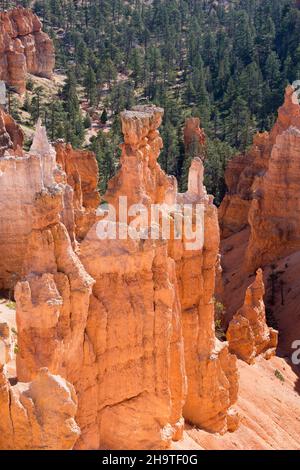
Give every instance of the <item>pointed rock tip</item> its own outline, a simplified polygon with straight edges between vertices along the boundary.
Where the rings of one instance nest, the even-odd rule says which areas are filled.
[[[285,90],[285,97],[284,106],[291,104],[295,105],[299,105],[299,101],[297,92],[295,91],[298,90],[300,87],[300,80],[295,82],[294,81],[293,85],[288,85]]]
[[[32,144],[30,149],[30,153],[36,155],[41,155],[50,154],[54,152],[54,148],[52,146],[49,142],[47,134],[46,129],[42,124],[41,118],[38,118]]]

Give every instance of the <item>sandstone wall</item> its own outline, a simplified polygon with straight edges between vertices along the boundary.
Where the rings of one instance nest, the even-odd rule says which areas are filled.
[[[184,242],[171,240],[169,244],[169,256],[175,263],[181,308],[182,330],[185,347],[185,363],[187,372],[188,392],[183,415],[191,422],[213,432],[224,432],[228,429],[233,429],[237,424],[237,418],[229,408],[236,401],[238,385],[235,357],[230,355],[226,343],[220,344],[216,341],[214,329],[214,303],[215,273],[220,241],[218,225],[217,212],[203,185],[203,166],[200,159],[196,159],[192,164],[189,177],[189,191],[185,194],[178,194],[176,180],[165,175],[157,163],[158,154],[161,147],[161,138],[152,130],[151,121],[155,124],[160,110],[154,109],[136,108],[130,113],[124,113],[122,118],[125,141],[120,173],[113,179],[105,196],[105,201],[114,202],[113,195],[128,194],[131,203],[154,203],[166,201],[179,204],[198,204],[202,206],[204,216],[203,220],[204,246],[193,251],[187,250]],[[147,113],[152,117],[149,125]],[[133,186],[136,192],[131,191]]]
[[[41,439],[45,439],[46,447],[86,449],[165,449],[182,436],[184,419],[212,432],[234,431],[239,420],[231,406],[237,398],[237,373],[235,357],[229,354],[227,343],[217,343],[214,331],[214,284],[219,245],[219,235],[216,210],[203,185],[203,166],[200,158],[193,161],[189,177],[189,188],[187,194],[178,194],[176,180],[164,174],[157,162],[162,143],[158,130],[164,111],[154,107],[138,107],[121,115],[125,142],[122,147],[121,167],[116,177],[111,180],[104,200],[116,206],[119,196],[128,196],[128,205],[142,203],[149,208],[152,203],[164,203],[164,211],[175,202],[179,205],[198,203],[202,210],[201,226],[205,234],[203,244],[191,251],[187,249],[187,240],[165,240],[159,232],[157,239],[128,240],[100,240],[95,208],[97,203],[95,164],[92,154],[75,151],[58,143],[57,151],[49,144],[45,130],[39,122],[30,152],[16,157],[13,149],[7,150],[1,159],[3,184],[0,193],[6,224],[0,222],[0,235],[7,252],[3,257],[1,276],[3,287],[10,288],[15,285],[18,337],[17,369],[18,384],[12,389],[2,373],[3,409],[7,409],[10,394],[16,393],[17,412],[12,422],[25,414],[24,393],[38,409],[45,405],[43,428],[25,437],[9,437],[2,447],[37,448]],[[78,404],[75,417],[73,392],[64,384],[62,397],[53,402],[54,408],[67,401],[72,431],[66,439],[65,424],[58,413],[39,401],[34,391],[42,373],[44,386],[56,388],[60,379],[53,378],[52,374],[62,377],[74,387]],[[48,430],[54,423],[56,413],[61,427],[60,435]],[[116,230],[122,227],[121,213],[117,210]],[[91,227],[90,213],[97,222]],[[153,228],[147,219],[146,232]],[[87,229],[88,233],[80,243],[80,237]],[[171,225],[176,222],[170,214]]]
[[[55,146],[57,163],[61,166],[62,170],[66,173],[67,177],[66,181],[73,190],[73,199],[74,217],[76,237],[79,241],[83,240],[96,220],[96,210],[99,206],[100,200],[98,189],[99,172],[98,165],[93,152],[82,150],[74,150],[71,145],[58,142]],[[64,225],[69,226],[66,220]]]
[[[270,133],[258,134],[254,139],[253,145],[246,155],[236,157],[230,162],[226,171],[226,182],[229,190],[219,210],[219,218],[223,239],[243,230],[246,226],[250,224],[250,238],[246,256],[246,266],[249,271],[253,271],[279,258],[299,250],[299,204],[298,200],[299,156],[300,108],[294,88],[290,86],[286,90],[284,104],[279,110],[277,120]]]
[[[51,79],[55,63],[54,48],[53,43],[47,34],[43,32],[41,23],[37,16],[30,10],[22,7],[17,7],[7,11],[0,13],[0,80],[4,80],[8,85],[13,87],[20,93],[24,93],[26,88],[26,74],[29,73]]]

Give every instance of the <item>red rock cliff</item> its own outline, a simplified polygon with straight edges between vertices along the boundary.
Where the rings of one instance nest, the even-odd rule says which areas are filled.
[[[257,201],[263,199],[262,192],[271,198],[275,196],[274,188],[269,188],[264,192],[263,187],[264,183],[272,177],[271,172],[274,177],[274,166],[278,167],[276,172],[280,173],[279,162],[274,163],[274,155],[277,160],[281,157],[276,157],[277,139],[281,142],[281,147],[280,151],[283,167],[289,168],[294,159],[288,134],[291,133],[291,128],[300,129],[300,107],[295,93],[293,88],[290,85],[286,90],[284,105],[278,110],[278,118],[273,128],[270,133],[265,132],[257,135],[254,138],[253,145],[247,154],[239,155],[229,162],[225,175],[228,192],[219,210],[219,219],[222,232],[222,237],[225,238],[240,231],[249,224],[249,212],[253,200]],[[283,181],[283,175],[281,182],[277,182],[277,189],[280,185],[286,187],[293,171],[293,169],[286,176],[286,182]],[[289,153],[287,157],[282,154],[288,149]],[[283,149],[284,141],[286,142],[286,149]],[[287,135],[281,136],[287,131]],[[273,169],[269,168],[272,163]]]
[[[237,428],[237,417],[231,407],[237,397],[237,373],[235,357],[229,354],[227,343],[217,343],[214,332],[214,307],[213,296],[216,264],[219,246],[219,235],[216,210],[203,185],[203,166],[200,159],[195,159],[190,169],[188,193],[178,195],[176,180],[164,174],[157,162],[162,143],[158,130],[163,111],[154,107],[138,107],[121,115],[125,141],[123,145],[120,171],[110,183],[104,200],[116,205],[119,196],[128,196],[128,205],[143,203],[147,208],[153,203],[165,203],[164,209],[175,202],[180,206],[196,203],[202,208],[201,228],[204,232],[204,242],[192,250],[187,249],[187,240],[166,240],[160,235],[155,239],[100,239],[97,221],[79,246],[72,237],[75,232],[76,208],[91,210],[96,200],[94,176],[87,176],[88,168],[95,169],[91,155],[86,155],[87,167],[83,169],[84,155],[63,146],[58,148],[60,167],[57,163],[57,153],[48,142],[44,129],[39,122],[30,152],[18,159],[12,149],[0,159],[2,184],[3,220],[0,224],[0,234],[7,256],[2,258],[1,277],[3,287],[10,289],[14,286],[17,309],[18,347],[17,361],[18,391],[22,383],[33,384],[40,381],[41,368],[50,370],[49,383],[56,382],[52,375],[61,377],[75,388],[77,409],[70,402],[70,413],[80,428],[80,438],[75,423],[69,440],[65,440],[64,424],[58,414],[61,432],[57,439],[63,449],[74,446],[78,449],[165,449],[182,436],[184,418],[212,432],[223,432]],[[38,447],[34,436],[28,441],[10,438],[0,445],[21,448]],[[5,410],[12,391],[4,372],[2,402]],[[122,228],[121,214],[117,211],[116,229]],[[154,227],[146,221],[147,231]],[[62,400],[70,401],[64,391]],[[36,411],[47,416],[48,411]],[[26,413],[20,406],[18,413]],[[23,396],[17,399],[23,403]]]
[[[53,43],[47,34],[43,32],[41,23],[37,16],[30,10],[20,7],[16,7],[11,10],[0,13],[0,80],[4,80],[7,84],[13,87],[20,93],[24,93],[26,88],[26,76],[27,72],[47,78],[51,78],[55,63],[54,48]]]
[[[279,349],[291,357],[293,341],[299,337],[299,324],[297,304],[300,294],[298,279],[300,244],[299,193],[300,149],[300,107],[293,87],[287,86],[284,102],[278,112],[278,118],[273,128],[269,133],[259,134],[255,137],[253,145],[247,155],[236,157],[229,165],[227,171],[227,179],[229,191],[221,206],[219,214],[223,237],[222,244],[222,257],[224,289],[223,301],[227,309],[227,322],[242,306],[246,290],[251,282],[249,279],[259,267],[264,268],[264,278],[266,289],[265,300],[271,321],[279,326]]]

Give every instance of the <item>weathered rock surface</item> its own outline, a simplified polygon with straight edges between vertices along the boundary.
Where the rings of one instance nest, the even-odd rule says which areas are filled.
[[[293,154],[298,150],[292,147],[296,145],[296,140],[288,136],[293,133],[292,128],[300,130],[300,107],[293,87],[289,86],[286,90],[284,105],[278,110],[278,118],[271,132],[258,134],[254,137],[253,145],[247,154],[239,155],[229,162],[225,175],[228,192],[219,210],[219,219],[223,239],[242,230],[248,225],[250,208],[252,209],[254,219],[255,207],[266,197],[274,198],[276,190],[281,186],[284,192],[293,172],[298,171],[297,164]],[[265,219],[274,220],[271,232],[281,231],[282,227],[275,225],[279,223],[273,209],[273,213],[264,214]],[[277,182],[271,188],[270,180],[277,171]],[[283,169],[283,174],[280,182],[279,173]],[[283,154],[288,151],[287,157]],[[257,264],[256,269],[261,265]],[[257,220],[257,225],[261,222]],[[264,188],[265,184],[269,187]]]
[[[237,405],[237,410],[242,417],[239,428],[233,433],[228,433],[222,436],[206,432],[193,426],[187,426],[184,435],[184,440],[174,445],[176,450],[184,449],[193,450],[199,449],[204,450],[229,450],[233,451],[240,450],[267,450],[271,451],[278,450],[300,450],[300,426],[299,417],[300,411],[299,388],[299,377],[296,370],[292,370],[290,363],[279,357],[274,357],[267,361],[263,357],[258,357],[254,365],[248,365],[245,361],[238,360],[238,366],[240,377],[239,399]],[[276,371],[281,373],[284,378],[283,383],[275,375]]]
[[[22,154],[22,150],[24,137],[22,131],[12,118],[7,114],[0,108],[0,157],[2,157],[5,151],[11,149],[13,150],[14,154]]]
[[[43,32],[41,23],[37,16],[29,9],[21,7],[17,7],[8,11],[0,12],[0,80],[4,80],[8,85],[13,87],[20,93],[24,93],[26,88],[26,74],[29,73],[51,79],[55,63],[54,48],[52,41],[47,34]]]
[[[246,157],[238,157],[231,162],[227,171],[227,177],[229,192],[220,210],[220,220],[223,228],[222,253],[223,281],[223,302],[226,308],[226,321],[227,325],[238,310],[242,308],[246,291],[257,268],[263,267],[266,292],[264,299],[270,325],[274,325],[280,331],[279,340],[279,352],[292,358],[294,341],[298,339],[299,333],[298,305],[300,292],[297,273],[300,248],[299,241],[299,170],[300,166],[299,151],[300,107],[292,86],[286,88],[284,104],[279,108],[277,120],[271,132],[258,135],[254,140],[254,144]],[[242,219],[236,207],[245,207]],[[234,168],[239,168],[235,173]]]
[[[185,358],[188,382],[188,393],[184,409],[184,416],[187,421],[211,432],[218,432],[222,433],[235,430],[238,425],[238,415],[234,413],[231,407],[237,400],[238,385],[238,377],[235,357],[229,353],[227,343],[222,343],[216,340],[214,318],[215,310],[214,299],[216,272],[220,244],[217,210],[213,204],[213,198],[207,195],[203,182],[203,165],[201,159],[195,159],[191,166],[187,193],[177,195],[177,202],[183,204],[199,204],[204,212],[202,221],[204,232],[203,246],[188,250],[186,244],[175,240],[170,243],[169,250],[170,256],[176,261],[176,269],[180,295],[185,349]]]
[[[227,339],[229,343],[229,348],[231,352],[237,355],[237,357],[251,364],[259,354],[263,354],[265,358],[269,358],[275,355],[278,342],[278,332],[267,326],[264,299],[265,290],[262,270],[258,270],[255,281],[246,291],[245,301],[243,306],[232,319],[227,330]]]
[[[12,387],[6,378],[2,368],[0,366],[0,449],[5,450],[71,450],[78,438],[80,431],[74,419],[77,407],[77,400],[74,387],[59,376],[51,375],[47,369],[41,369],[33,382],[25,384],[19,383]]]
[[[162,240],[100,240],[96,232],[97,224],[81,244],[80,258],[87,270],[96,281],[90,306],[87,331],[94,355],[93,374],[98,376],[99,380],[89,392],[94,398],[95,410],[82,430],[83,434],[78,446],[121,449],[132,448],[168,448],[172,440],[180,438],[183,430],[182,409],[186,391],[186,380],[179,300],[176,282],[174,261],[168,257],[167,242]],[[161,171],[157,161],[162,142],[157,129],[160,124],[163,111],[157,108],[139,108],[122,114],[122,123],[125,141],[122,147],[121,166],[120,171],[110,183],[104,199],[116,208],[117,216],[116,230],[120,230],[122,226],[118,209],[119,196],[127,197],[128,208],[133,204],[143,203],[149,209],[151,202],[162,202],[172,180]],[[146,220],[145,228],[150,223]]]
[[[254,185],[254,199],[249,210],[249,221],[251,228],[251,234],[247,254],[247,263],[250,270],[270,263],[278,258],[288,255],[300,250],[300,129],[300,121],[299,128],[290,127],[276,138],[276,142],[272,150],[268,170],[263,177],[257,179]]]
[[[78,384],[84,363],[85,333],[92,282],[75,253],[67,230],[62,220],[67,209],[73,211],[72,206],[65,208],[65,195],[67,190],[73,191],[64,181],[67,176],[57,167],[55,150],[49,143],[44,129],[39,122],[30,152],[21,158],[11,155],[7,155],[0,159],[2,183],[3,220],[0,224],[0,233],[6,247],[1,260],[1,279],[3,288],[11,290],[15,286],[15,296],[17,307],[18,348],[17,361],[18,391],[22,382],[32,382],[28,392],[34,401],[39,399],[32,395],[39,380],[40,369],[46,367],[53,373],[68,379],[76,388],[76,395],[80,398],[86,385],[84,381]],[[77,409],[74,400],[68,400],[64,391],[58,404],[60,392],[56,390],[57,400],[48,397],[51,404],[37,404],[42,409],[36,412],[45,414],[45,422],[41,431],[33,429],[34,436],[28,435],[28,440],[20,441],[21,437],[13,437],[15,444],[6,443],[9,447],[24,448],[41,448],[45,440],[45,448],[72,448],[80,433],[73,419]],[[16,417],[11,418],[15,429],[14,419],[19,420],[19,413],[27,414],[17,402]],[[44,384],[51,390],[53,379]],[[82,399],[76,415],[80,416]],[[22,394],[20,399],[22,403],[25,399]],[[68,409],[73,416],[70,420]],[[11,194],[6,204],[6,197]],[[65,406],[66,410],[60,415]],[[44,412],[42,407],[47,406]],[[55,414],[58,420],[56,425]]]
[[[0,323],[0,368],[3,367],[11,361],[13,357],[13,344],[11,332],[10,328],[7,322],[2,322],[4,323]]]
[[[199,157],[203,160],[205,156],[204,149],[206,142],[206,137],[205,133],[201,127],[201,123],[199,118],[195,117],[191,117],[186,119],[184,130],[184,137],[185,151],[186,155],[189,155],[193,157]]]
[[[270,145],[268,132],[257,134],[254,138],[253,145],[248,153],[234,157],[228,164],[225,173],[225,180],[228,191],[219,209],[219,221],[221,230],[222,238],[226,238],[235,233],[237,233],[247,227],[249,211],[253,197],[252,185],[253,185],[255,178],[263,174],[268,166],[269,150]]]
[[[230,355],[226,343],[220,345],[216,340],[214,330],[214,305],[213,300],[215,281],[215,274],[219,245],[219,234],[217,212],[203,185],[203,165],[200,159],[195,159],[192,163],[189,176],[189,186],[187,194],[178,194],[176,181],[164,174],[156,162],[162,141],[150,126],[150,133],[146,108],[137,108],[131,113],[122,114],[126,149],[130,144],[130,149],[141,161],[140,165],[129,155],[121,160],[122,167],[119,174],[110,184],[105,200],[111,203],[113,194],[130,194],[130,204],[140,202],[146,204],[168,201],[172,204],[199,204],[203,210],[202,228],[204,232],[204,245],[198,246],[193,250],[188,250],[185,242],[181,240],[171,240],[169,244],[169,256],[175,263],[181,309],[188,387],[188,393],[183,415],[190,421],[213,432],[223,432],[237,425],[237,419],[231,420],[232,413],[228,411],[237,398],[238,383],[235,357]],[[152,111],[152,122],[158,127],[157,117],[159,110]],[[135,181],[136,194],[130,190]],[[147,142],[143,141],[148,133]],[[140,148],[136,143],[140,142]]]
[[[190,172],[187,194],[178,194],[176,180],[164,174],[157,162],[162,143],[158,130],[163,110],[153,107],[138,107],[121,115],[125,141],[123,145],[120,171],[110,183],[104,199],[116,207],[120,196],[128,196],[127,205],[143,203],[148,209],[154,203],[164,203],[163,210],[174,225],[177,217],[167,212],[174,202],[181,208],[185,204],[199,204],[202,215],[199,226],[205,238],[188,250],[188,239],[166,241],[160,232],[157,238],[100,240],[97,221],[78,247],[75,232],[78,240],[90,226],[90,217],[83,225],[81,215],[86,212],[94,215],[98,197],[95,191],[95,164],[91,154],[85,154],[59,144],[57,150],[60,167],[57,166],[56,151],[48,142],[44,128],[38,123],[32,146],[28,154],[17,157],[11,152],[0,159],[2,169],[0,199],[3,203],[3,220],[0,224],[0,236],[7,252],[2,257],[0,268],[2,288],[11,289],[15,286],[18,336],[17,372],[18,379],[17,392],[25,381],[36,407],[42,406],[32,394],[43,368],[48,368],[47,382],[53,383],[52,374],[61,376],[74,386],[78,402],[76,418],[81,434],[72,420],[75,412],[72,407],[67,436],[64,420],[58,436],[50,432],[52,410],[45,410],[45,428],[24,441],[7,441],[9,447],[38,448],[38,436],[45,433],[46,448],[74,446],[78,449],[166,449],[183,435],[183,415],[190,421],[210,431],[223,433],[236,428],[239,419],[231,407],[237,396],[237,373],[235,357],[229,353],[227,343],[217,343],[214,332],[214,283],[219,244],[219,235],[216,210],[203,185],[203,165],[200,159],[194,159]],[[4,404],[13,391],[3,376]],[[117,210],[115,229],[123,229],[122,214]],[[146,218],[144,230],[149,233],[153,224]],[[23,412],[22,406],[17,404],[16,421]],[[23,392],[17,400],[24,406]]]
[[[99,172],[97,162],[93,153],[89,151],[81,150],[74,150],[70,144],[66,145],[60,142],[55,145],[57,162],[67,175],[67,182],[73,190],[73,206],[74,210],[76,238],[80,241],[84,239],[90,229],[96,221],[96,210],[99,206],[100,200],[98,189]]]

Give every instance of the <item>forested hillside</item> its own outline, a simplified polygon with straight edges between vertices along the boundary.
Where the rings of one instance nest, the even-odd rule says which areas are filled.
[[[16,2],[31,7],[43,20],[45,29],[55,41],[57,60],[57,73],[67,75],[65,84],[50,101],[41,103],[38,90],[33,90],[33,97],[27,98],[23,104],[34,120],[39,114],[45,119],[51,139],[64,138],[79,146],[84,145],[86,131],[96,119],[100,125],[97,134],[92,137],[89,144],[96,153],[101,166],[101,189],[105,188],[107,180],[114,173],[118,158],[117,145],[120,139],[118,115],[120,111],[137,103],[153,102],[166,109],[162,133],[165,145],[161,158],[161,164],[166,171],[177,176],[184,188],[186,165],[182,137],[182,129],[185,118],[190,115],[199,116],[208,135],[206,181],[209,191],[215,195],[217,204],[221,200],[225,190],[223,176],[226,161],[237,151],[242,151],[250,144],[254,132],[271,128],[275,113],[282,100],[283,90],[286,84],[300,78],[300,13],[293,0],[246,0],[224,1],[192,0],[90,0],[40,0]],[[1,1],[2,8],[17,3]],[[28,89],[32,91],[33,85],[29,81]]]

